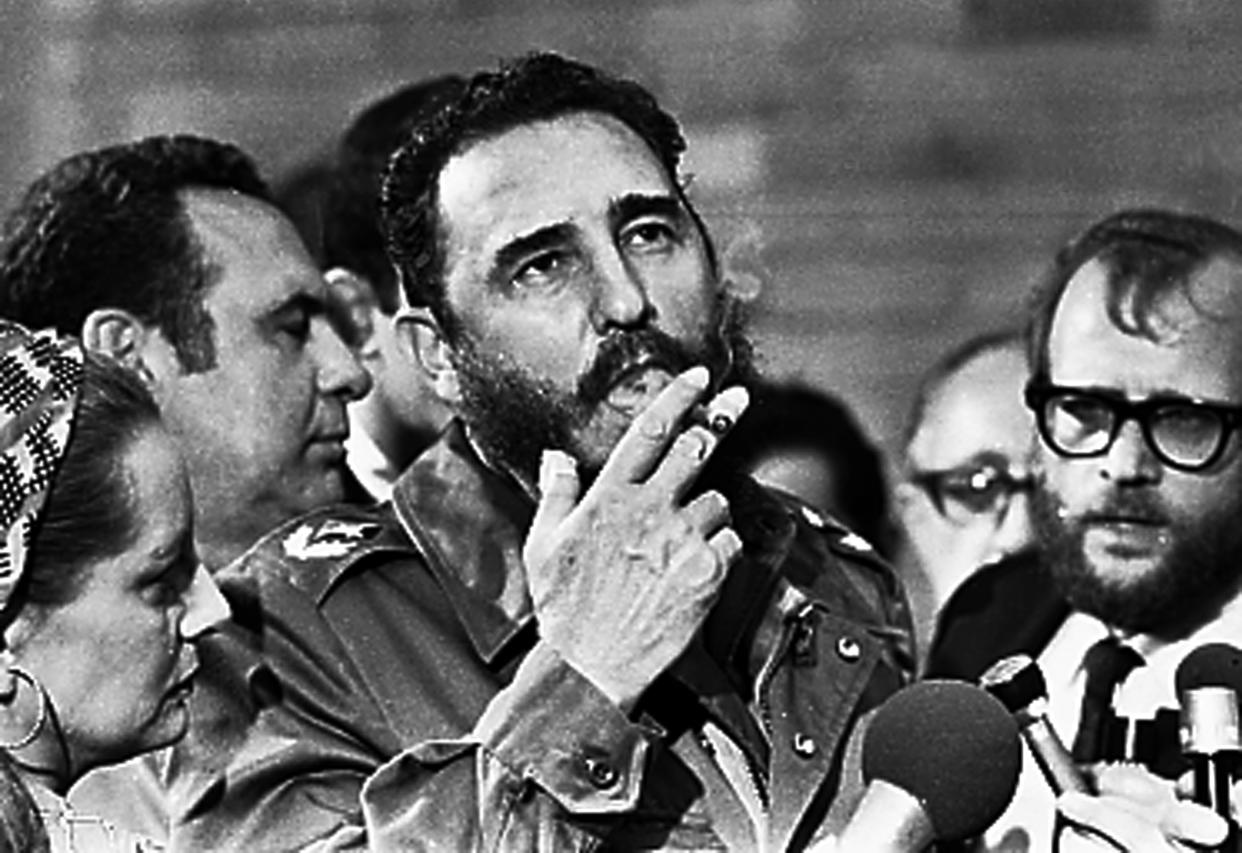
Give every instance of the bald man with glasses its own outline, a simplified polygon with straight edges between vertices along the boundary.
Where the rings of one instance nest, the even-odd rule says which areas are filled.
[[[1026,761],[1014,801],[984,838],[983,850],[1179,850],[1216,845],[1226,832],[1225,820],[1178,796],[1174,779],[1183,772],[1176,726],[1159,726],[1180,707],[1173,677],[1186,654],[1209,642],[1242,645],[1242,451],[1237,431],[1242,419],[1242,233],[1208,218],[1160,210],[1132,210],[1113,215],[1092,226],[1059,254],[1053,273],[1040,287],[1028,331],[1031,375],[1023,394],[1040,436],[1032,518],[1052,590],[1066,601],[1065,613],[1035,655],[1048,686],[1048,718],[1098,791],[1097,795],[1069,794],[1056,798],[1032,761]],[[986,647],[994,638],[977,631],[973,641]],[[1019,619],[1003,630],[1024,630]]]
[[[922,645],[929,639],[935,617],[956,589],[980,569],[996,565],[1025,560],[1034,543],[1030,517],[1031,459],[1036,435],[1031,414],[1024,405],[1022,393],[1028,374],[1022,333],[1016,329],[990,332],[967,339],[944,354],[922,377],[905,429],[901,467],[894,491],[894,503],[902,534],[900,562],[907,580]]]

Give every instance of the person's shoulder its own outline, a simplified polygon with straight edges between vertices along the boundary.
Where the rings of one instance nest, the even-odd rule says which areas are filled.
[[[896,572],[891,565],[875,548],[872,544],[837,517],[782,490],[764,488],[765,493],[781,508],[793,523],[794,537],[791,547],[791,556],[795,558],[789,569],[796,573],[812,570],[820,581],[826,565],[834,564],[846,573],[853,582],[874,588],[877,593],[884,595],[899,595],[901,588]],[[825,561],[824,551],[833,559]],[[832,580],[833,574],[829,573],[828,580]]]
[[[349,574],[375,562],[418,558],[419,553],[395,516],[389,503],[371,505],[339,504],[318,508],[282,524],[265,535],[225,571],[224,577],[229,584],[253,584],[276,580],[297,588],[317,602],[321,601]]]
[[[801,590],[836,615],[866,626],[869,631],[882,636],[893,646],[902,666],[912,669],[913,631],[911,614],[903,585],[895,568],[865,539],[839,519],[789,493],[762,487],[767,499],[780,509],[792,523],[792,532],[781,566],[781,574]]]

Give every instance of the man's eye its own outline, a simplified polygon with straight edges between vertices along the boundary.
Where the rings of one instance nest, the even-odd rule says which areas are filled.
[[[1098,401],[1083,397],[1070,397],[1060,402],[1060,411],[1071,420],[1083,427],[1094,429],[1101,429],[1111,421],[1112,413],[1107,405]]]
[[[164,607],[171,606],[180,602],[188,589],[193,578],[195,567],[191,561],[178,561],[150,581],[149,588],[149,594],[152,601],[156,606]]]
[[[567,275],[572,265],[570,257],[564,253],[548,251],[531,257],[521,264],[513,277],[513,282],[517,287],[525,289],[534,289],[545,287]]]
[[[987,511],[1005,491],[1004,482],[988,472],[977,471],[972,473],[946,479],[941,485],[941,492],[945,500],[954,502],[976,513]]]
[[[302,312],[282,319],[278,325],[278,330],[298,341],[304,341],[308,339],[310,331],[311,319],[308,314]]]
[[[662,220],[642,220],[629,227],[624,233],[622,242],[629,248],[641,251],[658,251],[664,249],[677,242],[678,238],[678,231],[668,223]]]

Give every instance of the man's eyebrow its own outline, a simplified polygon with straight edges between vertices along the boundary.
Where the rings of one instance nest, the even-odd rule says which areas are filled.
[[[678,198],[672,195],[629,194],[611,202],[608,210],[609,220],[614,228],[624,223],[645,215],[656,215],[671,219],[683,219],[686,215],[685,208]]]
[[[267,317],[273,317],[292,310],[301,310],[313,316],[324,314],[328,311],[328,303],[326,298],[321,295],[300,290],[289,295],[270,306],[265,313]]]
[[[495,255],[493,266],[493,274],[501,274],[531,255],[565,243],[572,239],[575,229],[569,223],[557,223],[539,228],[532,232],[516,237],[498,249]]]

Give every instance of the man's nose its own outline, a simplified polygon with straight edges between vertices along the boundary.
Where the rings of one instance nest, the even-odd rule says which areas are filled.
[[[1132,420],[1122,424],[1114,441],[1103,460],[1100,475],[1117,483],[1156,483],[1162,478],[1163,466],[1148,444],[1140,426],[1136,421]]]
[[[593,280],[594,288],[591,321],[598,332],[605,332],[611,329],[633,327],[649,319],[653,309],[644,283],[636,271],[614,250],[601,253],[593,260]]]
[[[326,395],[339,395],[348,400],[360,399],[368,393],[372,384],[371,377],[353,352],[346,344],[331,323],[325,318],[317,317],[312,322],[316,324],[314,344],[316,348],[315,356],[317,361],[319,390]]]

